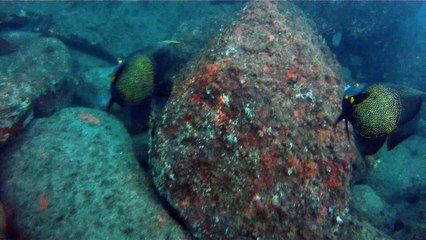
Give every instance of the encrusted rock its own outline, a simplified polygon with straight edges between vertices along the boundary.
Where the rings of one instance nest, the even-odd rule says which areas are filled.
[[[20,32],[13,32],[2,36],[6,40],[11,41],[18,46],[18,51],[12,54],[0,56],[0,146],[9,139],[20,131],[32,118],[34,113],[39,116],[48,115],[60,108],[60,106],[65,106],[72,99],[67,97],[73,90],[66,88],[68,83],[67,79],[71,68],[69,52],[62,42],[56,39],[40,37],[36,34]]]
[[[345,222],[348,197],[348,185],[350,168],[354,153],[340,127],[334,136],[330,126],[338,114],[342,89],[340,67],[299,10],[290,3],[283,3],[279,11],[273,3],[258,2],[249,4],[238,19],[197,59],[192,62],[175,82],[171,97],[163,112],[156,115],[157,119],[152,121],[152,141],[150,161],[156,186],[164,198],[175,208],[194,235],[203,239],[233,237],[303,239],[326,239],[338,236],[340,225]]]
[[[8,223],[15,228],[20,235],[20,239],[173,239],[184,239],[185,235],[181,227],[167,214],[154,194],[149,181],[135,158],[130,137],[120,122],[103,111],[80,108],[67,108],[48,118],[34,120],[25,132],[20,135],[12,145],[5,148],[0,158],[1,166],[1,185],[3,201],[9,210],[13,208],[14,222]]]
[[[366,185],[356,185],[352,187],[351,196],[351,205],[353,209],[355,214],[359,215],[359,218],[368,220],[371,224],[382,231],[387,232],[391,229],[393,229],[394,223],[396,221],[395,210],[390,207],[386,202],[382,200],[370,186]]]
[[[354,240],[391,240],[394,238],[392,238],[381,231],[372,226],[371,224],[366,221],[360,221],[356,219],[352,219],[352,220],[345,224],[343,231],[342,237],[339,239]]]

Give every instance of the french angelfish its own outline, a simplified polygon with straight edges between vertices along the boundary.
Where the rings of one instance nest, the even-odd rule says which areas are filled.
[[[171,58],[171,50],[167,47],[173,44],[179,44],[180,42],[172,40],[168,40],[153,44],[147,46],[132,53],[123,60],[119,60],[119,64],[116,68],[111,79],[111,90],[110,88],[111,97],[108,104],[107,111],[109,112],[113,104],[116,103],[122,107],[129,106],[136,106],[140,104],[145,100],[151,97],[156,83],[161,82],[170,64]]]
[[[426,93],[418,90],[395,84],[378,84],[356,83],[345,90],[342,102],[342,111],[336,120],[333,126],[334,131],[339,122],[345,119],[345,132],[349,138],[348,122],[352,124],[355,145],[362,156],[375,154],[384,144],[387,139],[387,149],[391,150],[414,133],[419,119],[419,115]]]

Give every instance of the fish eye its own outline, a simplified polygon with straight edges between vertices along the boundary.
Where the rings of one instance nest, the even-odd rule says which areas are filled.
[[[356,82],[355,87],[360,87],[360,85],[361,84],[357,83]]]

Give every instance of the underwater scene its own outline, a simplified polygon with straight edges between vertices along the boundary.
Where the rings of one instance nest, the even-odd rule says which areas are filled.
[[[54,240],[58,239],[123,240],[261,239],[426,240],[426,6],[423,2],[277,1],[107,1],[20,2],[0,2],[0,240]]]

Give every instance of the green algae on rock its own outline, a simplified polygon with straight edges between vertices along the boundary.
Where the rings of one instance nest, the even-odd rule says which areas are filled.
[[[131,140],[125,129],[118,120],[102,111],[84,108],[66,108],[48,118],[36,119],[28,127],[14,142],[5,148],[0,157],[1,167],[1,185],[3,201],[6,207],[15,210],[16,222],[10,223],[21,234],[20,239],[106,239],[165,239],[169,237],[173,239],[185,239],[185,234],[180,226],[170,218],[153,193],[146,175],[140,167],[133,153]]]

